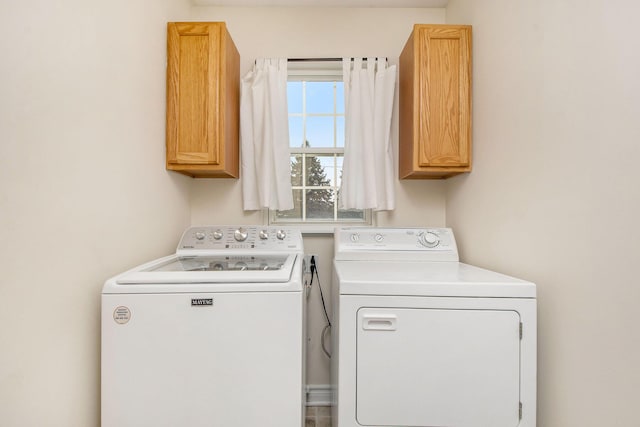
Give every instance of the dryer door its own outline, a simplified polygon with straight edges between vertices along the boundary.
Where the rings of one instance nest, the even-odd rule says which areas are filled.
[[[356,393],[357,421],[363,426],[422,426],[515,427],[519,422],[520,315],[515,311],[503,310],[405,308],[361,308],[357,314],[357,388]]]

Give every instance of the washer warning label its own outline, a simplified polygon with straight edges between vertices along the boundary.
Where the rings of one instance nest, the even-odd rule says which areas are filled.
[[[120,306],[115,309],[113,313],[113,317],[116,323],[120,324],[124,324],[128,323],[131,317],[131,312],[129,308],[124,306]]]

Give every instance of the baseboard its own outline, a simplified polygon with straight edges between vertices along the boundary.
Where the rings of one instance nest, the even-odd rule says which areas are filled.
[[[311,384],[306,386],[307,397],[306,398],[306,406],[331,406],[332,397],[331,393],[331,389],[330,385],[326,384]]]

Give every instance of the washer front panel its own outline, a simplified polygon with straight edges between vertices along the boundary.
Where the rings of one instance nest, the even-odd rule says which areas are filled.
[[[215,426],[238,427],[256,426],[273,427],[300,427],[303,420],[304,347],[304,299],[302,292],[274,292],[270,293],[116,294],[102,295],[102,427],[208,427]]]

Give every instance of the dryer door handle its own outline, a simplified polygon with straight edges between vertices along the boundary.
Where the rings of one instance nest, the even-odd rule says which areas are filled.
[[[387,331],[395,331],[397,328],[397,315],[363,315],[362,320],[362,327],[364,330]]]

